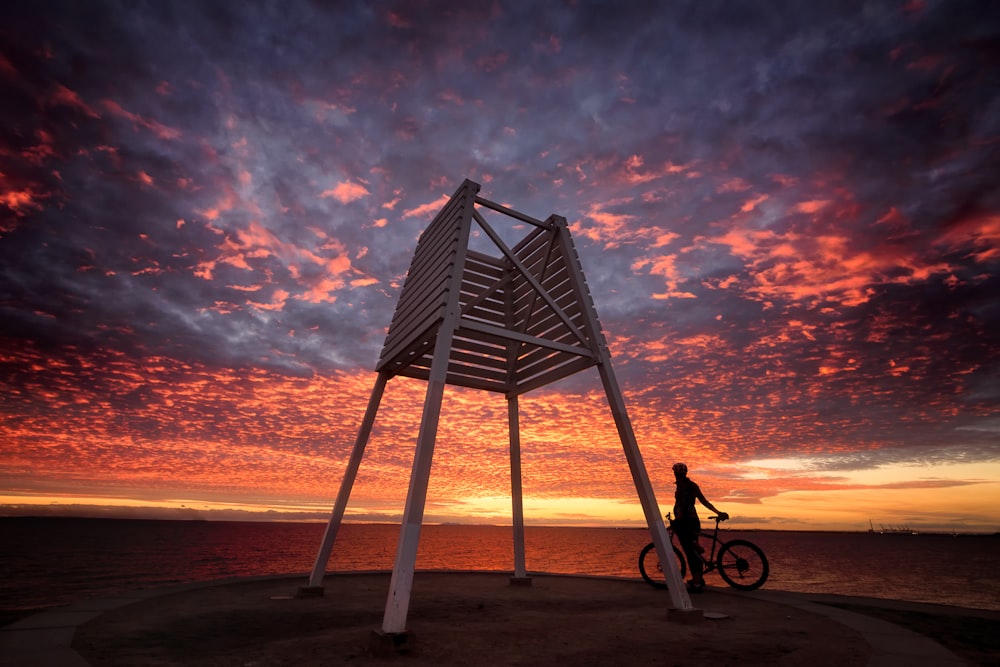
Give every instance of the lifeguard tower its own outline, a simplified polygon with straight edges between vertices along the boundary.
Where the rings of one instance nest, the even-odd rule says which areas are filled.
[[[378,374],[307,587],[321,592],[324,573],[388,380],[399,375],[427,381],[427,388],[382,629],[387,636],[404,634],[432,460],[445,385],[454,385],[504,394],[508,404],[514,564],[511,584],[530,583],[525,567],[518,398],[525,393],[594,366],[598,369],[643,511],[661,562],[673,562],[673,553],[610,360],[610,355],[565,218],[551,214],[544,222],[479,196],[480,184],[465,180],[420,237],[376,368]],[[665,576],[675,611],[694,611],[677,569],[666,568]],[[470,249],[474,224],[491,243],[493,254]],[[509,247],[494,225],[507,223],[522,239]]]

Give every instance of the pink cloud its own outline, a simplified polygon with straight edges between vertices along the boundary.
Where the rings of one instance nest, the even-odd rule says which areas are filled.
[[[179,130],[167,126],[157,121],[144,118],[140,115],[127,111],[116,102],[109,99],[101,101],[104,108],[114,115],[120,117],[127,119],[137,126],[142,127],[152,132],[161,139],[168,140],[175,140],[180,138],[183,134]]]
[[[636,216],[625,213],[617,213],[610,210],[632,203],[630,197],[589,204],[584,214],[588,223],[576,221],[569,226],[575,236],[587,238],[608,248],[617,247],[627,241],[641,241],[651,247],[661,247],[667,245],[677,238],[677,233],[656,225],[635,225]]]
[[[718,187],[717,191],[721,193],[726,192],[742,192],[751,189],[751,185],[745,180],[737,177],[729,179]]]
[[[696,298],[693,293],[677,289],[683,277],[676,265],[676,254],[640,259],[632,264],[631,269],[636,272],[646,270],[649,274],[663,277],[667,289],[663,292],[653,293],[652,298],[659,300],[671,298]]]
[[[810,201],[804,201],[797,204],[792,208],[792,211],[798,213],[816,213],[827,207],[831,202],[828,200],[814,200]]]
[[[879,284],[910,284],[948,275],[952,270],[948,263],[925,259],[906,244],[891,243],[857,248],[853,237],[828,231],[785,232],[755,227],[751,215],[758,204],[767,197],[758,196],[745,203],[734,217],[725,223],[726,231],[715,236],[696,239],[696,244],[718,244],[728,247],[732,255],[742,259],[752,280],[745,289],[747,294],[767,302],[777,299],[801,301],[814,305],[827,302],[853,306],[869,301]],[[856,208],[848,193],[838,193],[842,201],[825,198],[815,198],[798,201],[789,207],[788,214],[805,214],[816,216],[815,225],[822,229],[842,218],[858,216]],[[1000,224],[981,219],[955,226],[938,242],[951,248],[972,245],[986,249],[993,249],[1000,238]],[[888,227],[894,231],[888,239],[904,238],[910,234],[908,221],[894,208],[875,220],[875,225]]]
[[[734,227],[721,235],[710,238],[707,242],[728,246],[733,255],[744,258],[750,258],[761,254],[761,248],[778,237],[771,230],[759,230],[742,227]]]
[[[200,263],[195,274],[211,281],[215,267],[220,263],[249,271],[258,270],[251,260],[274,259],[284,264],[292,278],[297,281],[301,291],[293,297],[314,303],[337,301],[335,291],[342,289],[347,283],[347,278],[353,270],[345,246],[335,239],[327,239],[322,246],[323,255],[308,247],[301,247],[281,240],[270,230],[255,220],[247,227],[236,231],[225,239],[217,248],[220,252],[220,257]],[[279,290],[270,304],[254,302],[250,305],[263,309],[277,309],[287,301],[290,295]],[[320,267],[321,271],[305,270],[305,264]]]
[[[746,201],[741,207],[741,212],[748,213],[756,209],[758,205],[769,199],[769,196],[765,194],[761,194]]]
[[[625,172],[624,181],[634,184],[639,184],[682,173],[689,171],[691,167],[687,165],[678,165],[668,161],[651,168],[645,168],[645,161],[642,156],[633,154],[626,159],[624,167]]]
[[[426,217],[435,214],[443,208],[450,198],[448,195],[442,195],[437,200],[419,206],[412,209],[405,210],[402,215],[403,218],[417,218]]]
[[[345,182],[340,182],[334,188],[323,191],[319,196],[323,198],[333,198],[343,204],[347,204],[367,196],[371,193],[365,187],[357,183]]]
[[[283,309],[290,294],[286,291],[280,289],[273,292],[271,301],[266,303],[252,301],[248,304],[260,310],[279,311]]]
[[[657,235],[653,244],[653,247],[665,247],[681,236],[674,232],[664,232],[664,233]]]
[[[206,219],[212,221],[217,220],[221,214],[234,209],[239,199],[232,187],[228,185],[223,185],[223,193],[212,208],[195,211],[200,215]]]

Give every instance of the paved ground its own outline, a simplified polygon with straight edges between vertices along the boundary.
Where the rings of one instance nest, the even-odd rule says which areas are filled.
[[[506,573],[419,573],[415,576],[406,640],[398,650],[385,648],[392,638],[378,637],[389,579],[388,573],[328,575],[323,598],[295,598],[306,576],[245,579],[140,592],[117,598],[96,600],[31,616],[0,629],[0,665],[254,665],[526,665],[757,665],[859,666],[1000,664],[1000,613],[841,596],[797,594],[766,590],[746,593],[716,587],[693,599],[699,613],[669,611],[670,596],[635,580],[533,574],[530,586],[512,586]]]

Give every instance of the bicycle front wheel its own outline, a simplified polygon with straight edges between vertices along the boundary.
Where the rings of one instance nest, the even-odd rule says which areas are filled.
[[[743,591],[755,590],[764,584],[769,574],[769,564],[766,557],[761,549],[752,543],[744,540],[733,540],[722,545],[717,558],[717,566],[720,576],[732,587]]]
[[[654,543],[650,543],[641,550],[639,557],[639,570],[644,580],[655,588],[663,589],[667,588],[659,558]],[[682,580],[686,572],[686,566],[685,561],[679,549],[675,546],[672,547],[678,564]]]

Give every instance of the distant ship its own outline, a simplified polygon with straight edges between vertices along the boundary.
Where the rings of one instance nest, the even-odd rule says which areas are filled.
[[[904,525],[899,525],[890,527],[886,527],[880,524],[880,528],[877,532],[873,526],[871,519],[869,520],[870,525],[869,534],[892,535],[919,535],[918,531],[912,529],[908,526]]]

